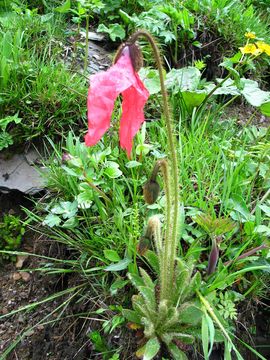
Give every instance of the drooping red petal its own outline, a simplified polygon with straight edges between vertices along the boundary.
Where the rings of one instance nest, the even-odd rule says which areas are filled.
[[[115,65],[114,65],[107,71],[98,73],[90,77],[90,85],[87,102],[88,114],[88,132],[84,139],[87,146],[92,146],[98,142],[110,125],[110,121],[116,97],[122,92],[130,87],[134,82],[134,72],[129,55],[129,51],[125,49]]]
[[[120,123],[120,146],[127,151],[128,157],[130,157],[132,148],[132,144],[133,138],[140,128],[141,125],[144,121],[144,114],[143,109],[146,102],[149,96],[149,93],[140,79],[137,73],[134,72],[133,82],[132,86],[131,86],[122,93],[123,97],[122,110],[123,108],[122,117]]]

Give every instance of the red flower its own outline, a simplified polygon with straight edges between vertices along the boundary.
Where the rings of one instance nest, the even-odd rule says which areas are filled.
[[[133,138],[138,131],[141,125],[144,121],[144,117],[143,108],[150,94],[133,68],[130,56],[129,48],[125,47],[116,63],[109,69],[105,72],[101,72],[90,77],[90,86],[88,94],[87,106],[88,110],[88,132],[85,137],[85,142],[87,146],[95,145],[100,139],[109,127],[111,116],[117,96],[121,93],[123,98],[122,105],[122,116],[120,122],[120,146],[127,151],[129,158],[132,150],[132,142]]]

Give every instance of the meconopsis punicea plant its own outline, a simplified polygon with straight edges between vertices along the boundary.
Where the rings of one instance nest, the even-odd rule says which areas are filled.
[[[202,320],[204,314],[201,304],[202,297],[198,297],[201,284],[201,276],[199,272],[194,272],[194,261],[190,258],[185,261],[177,255],[181,252],[179,233],[179,220],[181,213],[179,194],[179,176],[177,152],[175,137],[168,99],[164,81],[161,57],[158,47],[154,39],[147,31],[139,30],[132,35],[119,49],[116,55],[114,64],[107,71],[96,74],[90,77],[90,86],[88,96],[88,130],[85,140],[86,145],[91,146],[97,143],[109,127],[115,101],[118,95],[122,93],[122,115],[119,129],[120,145],[131,157],[133,138],[144,121],[143,109],[149,94],[138,74],[139,69],[142,65],[142,55],[137,42],[140,38],[146,39],[151,45],[159,74],[165,123],[168,143],[168,150],[167,159],[161,159],[156,162],[151,175],[143,190],[145,200],[148,204],[152,204],[158,199],[160,187],[157,180],[158,173],[162,175],[166,200],[164,223],[162,227],[158,216],[150,217],[143,238],[153,242],[155,251],[151,251],[152,262],[148,257],[150,265],[156,264],[153,268],[155,274],[151,278],[145,269],[139,268],[140,274],[132,273],[128,275],[138,294],[132,297],[133,310],[127,309],[123,310],[124,316],[131,322],[144,328],[145,343],[137,353],[145,359],[153,359],[160,349],[161,342],[165,343],[174,359],[187,359],[184,349],[186,344],[192,343],[200,332]]]

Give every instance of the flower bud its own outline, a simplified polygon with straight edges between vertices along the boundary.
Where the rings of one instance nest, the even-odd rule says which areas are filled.
[[[66,162],[72,159],[73,157],[71,154],[67,153],[63,153],[62,156],[62,163]]]
[[[207,274],[209,275],[213,273],[215,271],[216,267],[219,257],[219,249],[217,243],[216,245],[216,241],[213,241],[212,248],[209,256],[208,265]]]
[[[150,205],[154,203],[157,199],[159,195],[160,187],[158,183],[154,180],[150,180],[144,185],[143,189],[143,193],[145,202]]]

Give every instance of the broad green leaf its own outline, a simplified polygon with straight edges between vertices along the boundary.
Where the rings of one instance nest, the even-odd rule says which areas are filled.
[[[262,113],[263,114],[269,117],[270,117],[270,101],[269,101],[267,102],[266,102],[262,104],[261,104],[260,108],[259,108]]]
[[[198,88],[200,82],[201,74],[199,70],[197,68],[193,67],[185,67],[187,68],[177,69],[172,69],[167,75],[166,80],[166,84],[167,88],[172,90],[174,94],[184,91],[196,91]]]
[[[143,143],[144,144],[138,144],[136,148],[136,154],[139,155],[147,155],[152,148],[152,145]]]
[[[125,38],[126,34],[124,29],[121,24],[116,23],[109,26],[109,35],[112,41],[116,41],[116,39],[124,40],[123,39]]]
[[[196,91],[187,91],[181,92],[182,97],[186,105],[188,110],[190,111],[195,107],[197,107],[203,102],[207,95],[207,92],[204,90],[198,90]]]
[[[112,264],[104,268],[105,271],[120,271],[126,269],[128,266],[132,261],[131,259],[127,258],[120,260],[118,263]]]
[[[201,322],[202,316],[202,312],[199,307],[194,304],[190,303],[184,303],[180,308],[180,319],[181,323],[193,325],[197,325]]]
[[[107,249],[103,251],[105,258],[113,262],[119,262],[121,259],[118,254],[115,250],[113,250]]]
[[[160,85],[160,81],[158,71],[154,69],[146,68],[148,67],[144,67],[140,69],[139,74],[140,77],[146,87],[151,95],[155,94],[160,92],[161,88]],[[166,75],[166,72],[164,70],[163,74],[165,78]]]
[[[223,84],[214,91],[213,95],[240,95],[240,92],[232,79],[227,79]],[[216,86],[215,84],[211,83],[205,86],[205,88],[209,94]],[[216,79],[218,83],[222,82],[223,80],[224,79]]]
[[[258,84],[256,81],[248,79],[241,78],[241,83],[243,84],[243,88],[241,91],[241,93],[245,98],[252,106],[259,107],[270,100],[270,93],[259,89]]]
[[[104,170],[104,174],[110,178],[117,178],[122,175],[122,171],[119,169],[115,167],[108,167]]]
[[[138,167],[142,165],[143,164],[137,161],[130,161],[128,162],[124,165],[128,168],[133,168]]]
[[[110,37],[112,41],[116,41],[117,38],[121,40],[123,40],[125,37],[126,36],[124,28],[120,24],[116,23],[115,24],[111,24],[108,28],[106,25],[102,24],[99,25],[97,29],[97,32],[102,32],[107,33]]]
[[[157,354],[158,353],[160,348],[160,344],[159,340],[155,337],[156,338],[149,339],[145,346],[143,357],[143,360],[150,360],[154,358]]]
[[[69,12],[69,11],[71,7],[71,0],[66,0],[68,1],[65,1],[63,5],[60,6],[55,8],[54,10],[60,13],[65,13]]]

